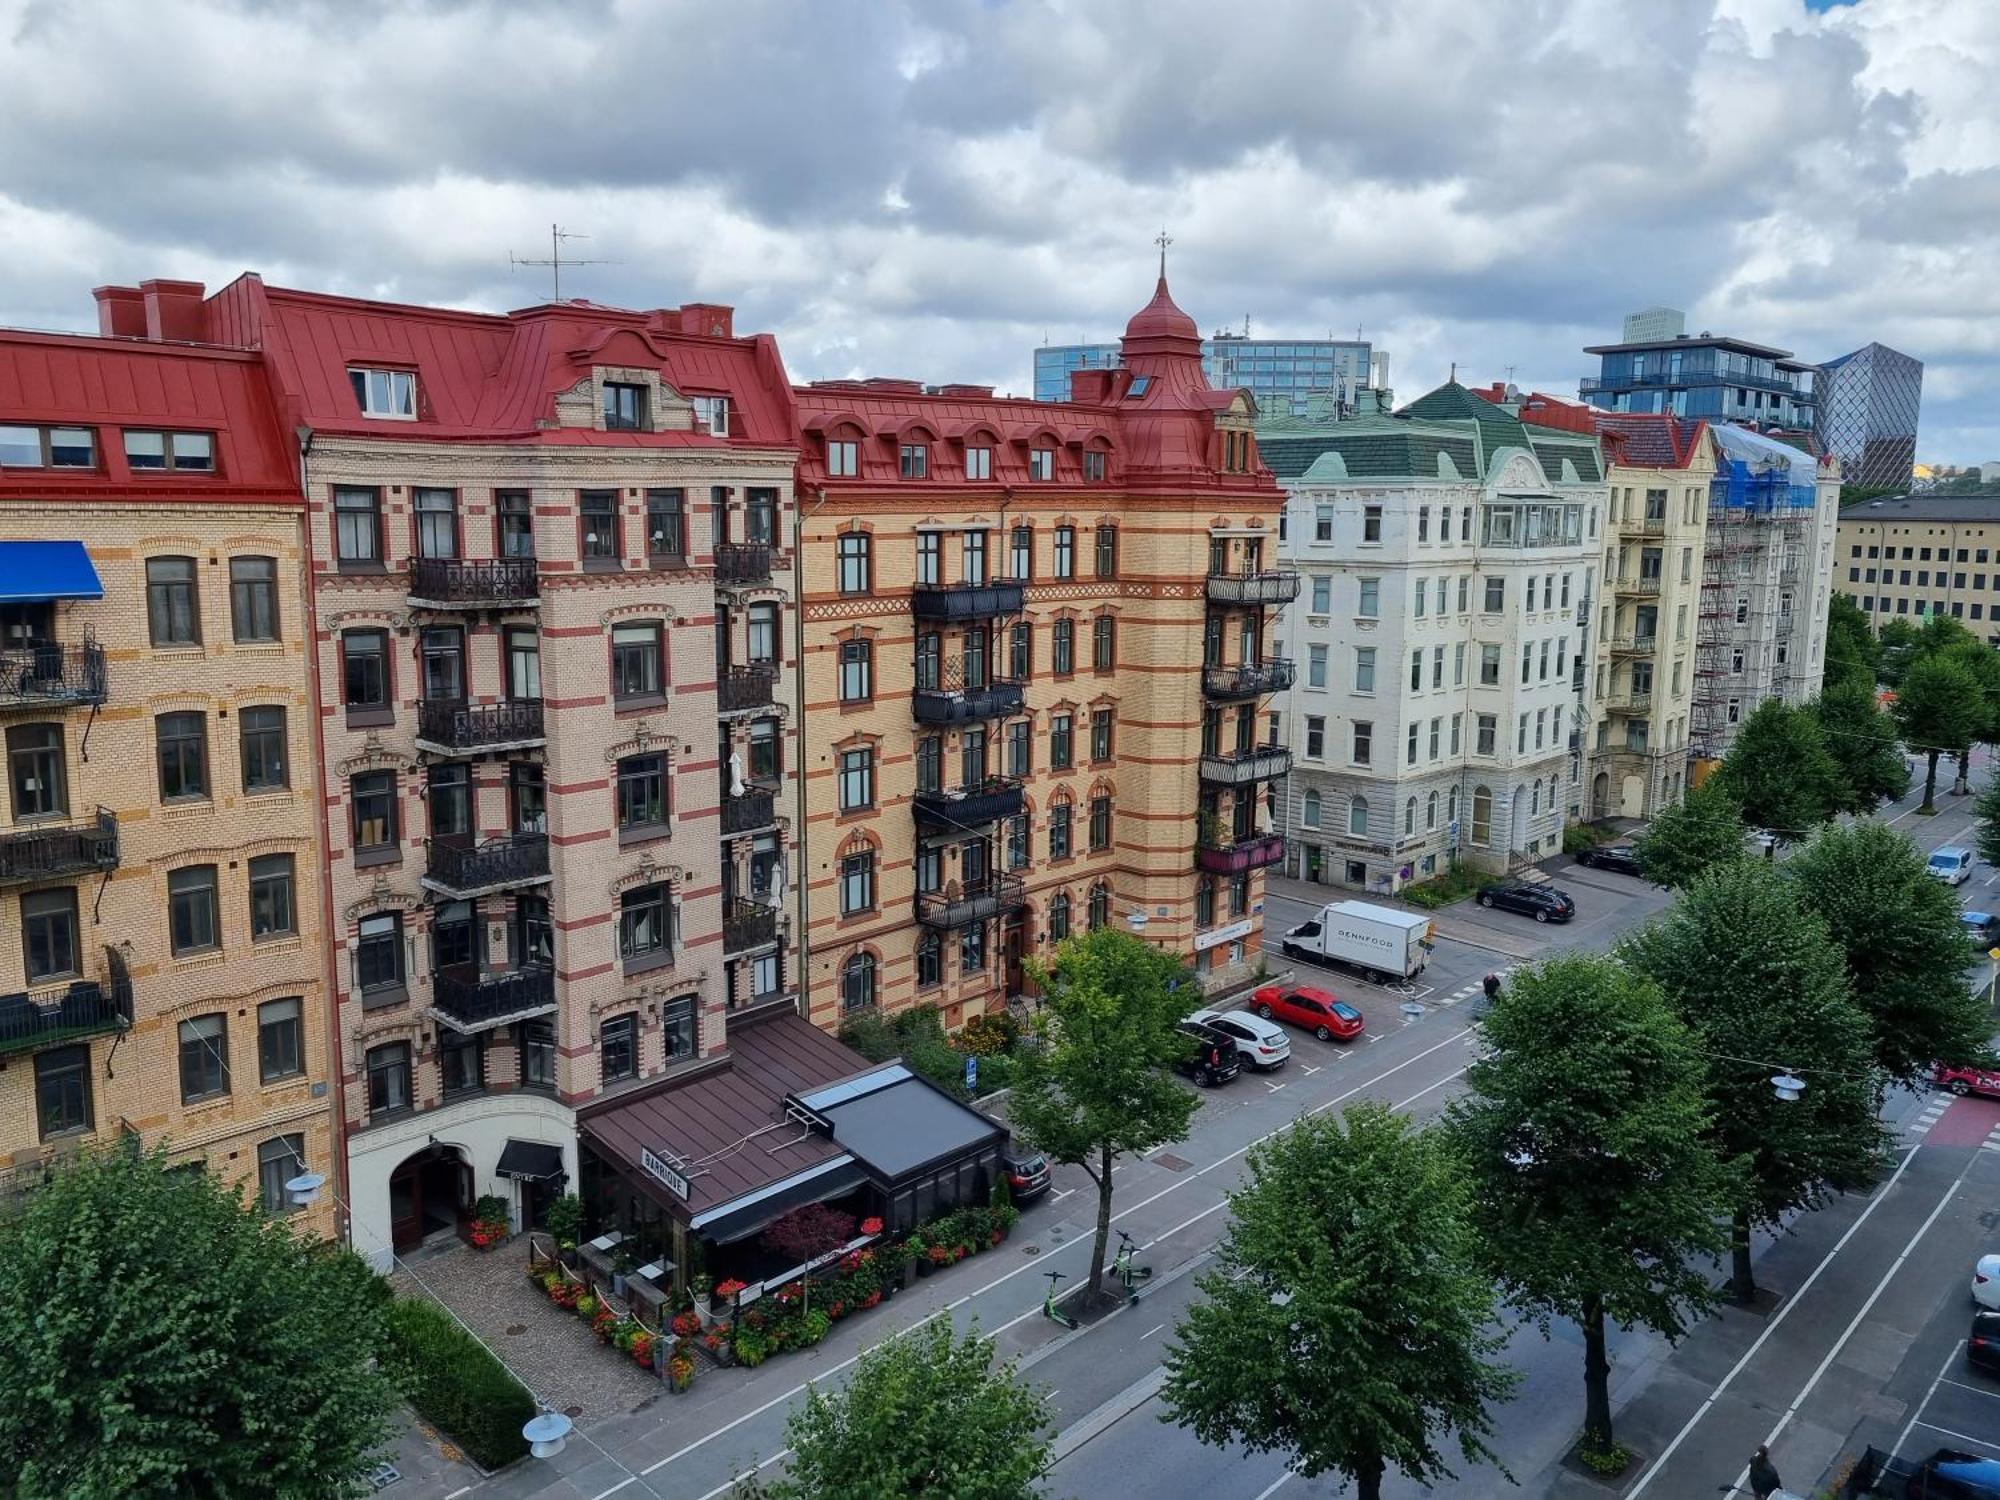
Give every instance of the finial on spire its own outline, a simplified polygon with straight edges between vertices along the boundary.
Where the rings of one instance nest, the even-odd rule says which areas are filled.
[[[1163,281],[1166,274],[1166,251],[1173,241],[1164,227],[1153,242],[1160,248],[1160,276]]]
[[[1451,363],[1448,383],[1457,383],[1456,368],[1456,361]]]

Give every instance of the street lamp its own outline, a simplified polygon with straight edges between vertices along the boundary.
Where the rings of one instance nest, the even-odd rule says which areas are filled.
[[[312,1206],[317,1200],[326,1182],[325,1175],[315,1172],[303,1170],[300,1174],[286,1181],[284,1187],[291,1202],[301,1208]]]
[[[553,1458],[562,1452],[573,1426],[572,1419],[563,1413],[545,1408],[522,1427],[522,1436],[530,1445],[531,1456],[538,1459]]]
[[[1787,1070],[1769,1079],[1779,1101],[1794,1102],[1800,1098],[1806,1086],[1805,1081]]]

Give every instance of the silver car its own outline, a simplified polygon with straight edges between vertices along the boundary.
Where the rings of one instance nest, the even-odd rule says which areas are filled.
[[[1246,1063],[1262,1072],[1281,1068],[1290,1057],[1289,1035],[1281,1026],[1243,1010],[1214,1011],[1205,1009],[1194,1012],[1188,1019],[1204,1023],[1213,1027],[1234,1039]]]

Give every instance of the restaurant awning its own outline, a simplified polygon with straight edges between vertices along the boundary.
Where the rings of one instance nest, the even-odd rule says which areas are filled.
[[[846,1193],[867,1180],[867,1175],[853,1159],[842,1157],[695,1217],[691,1226],[716,1245],[732,1243],[754,1235],[791,1210],[807,1204],[825,1202]]]
[[[557,1145],[508,1138],[495,1170],[498,1175],[531,1181],[543,1181],[562,1176],[564,1171],[562,1151]]]
[[[104,596],[100,579],[82,541],[9,540],[0,542],[0,604],[45,602],[66,599],[101,600]]]

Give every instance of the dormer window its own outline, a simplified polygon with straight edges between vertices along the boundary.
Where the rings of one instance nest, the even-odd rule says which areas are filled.
[[[212,473],[215,467],[213,436],[207,433],[147,431],[126,429],[123,436],[126,457],[129,468]]]
[[[928,477],[928,445],[920,443],[902,443],[899,449],[899,475],[905,479],[922,479]]]
[[[94,429],[86,427],[0,426],[0,467],[94,468],[96,463]]]
[[[828,474],[833,477],[853,477],[858,475],[858,443],[850,439],[829,439],[826,445],[826,460]]]
[[[409,371],[368,368],[350,368],[349,375],[359,408],[365,417],[401,420],[416,420],[415,375]]]
[[[1053,449],[1037,447],[1029,452],[1029,468],[1030,478],[1037,481],[1052,481],[1055,477],[1055,453]]]
[[[1082,477],[1086,483],[1102,483],[1107,477],[1107,456],[1103,450],[1085,450],[1081,455],[1082,465]]]
[[[693,395],[691,401],[695,414],[706,426],[711,435],[720,437],[729,436],[730,410],[730,398],[725,395]]]
[[[647,414],[647,391],[643,385],[617,382],[605,382],[603,386],[603,417],[605,429],[609,431],[643,431],[648,429]]]
[[[971,446],[966,449],[966,477],[970,480],[990,480],[992,476],[993,449],[986,446]]]

